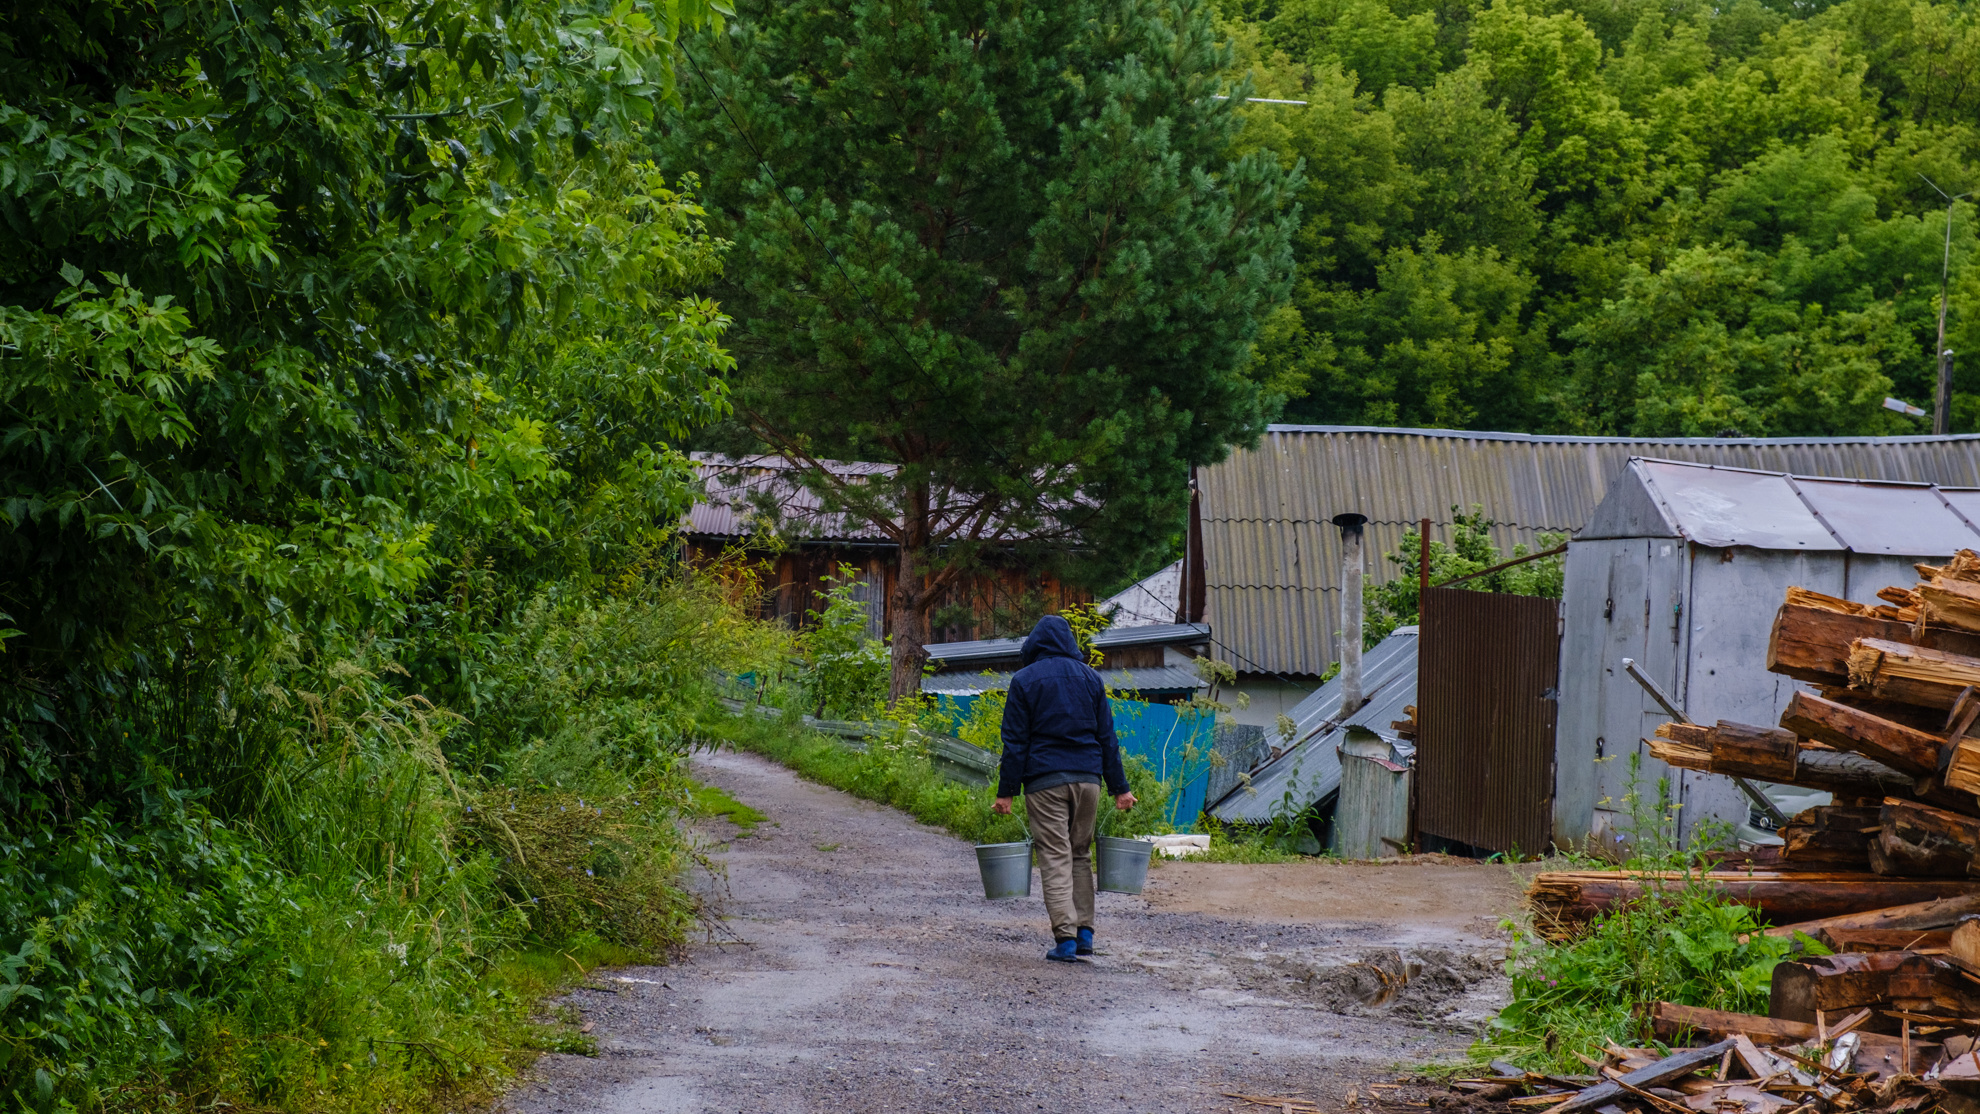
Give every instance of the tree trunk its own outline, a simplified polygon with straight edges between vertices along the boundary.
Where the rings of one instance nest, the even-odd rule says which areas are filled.
[[[891,670],[888,700],[890,706],[902,698],[919,692],[927,653],[929,600],[917,545],[903,544],[899,551],[895,588],[889,596],[889,613]],[[910,531],[911,536],[918,536],[921,531]]]

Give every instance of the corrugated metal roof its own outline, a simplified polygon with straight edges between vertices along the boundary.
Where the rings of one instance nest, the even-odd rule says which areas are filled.
[[[1216,631],[1217,655],[1246,671],[1310,675],[1322,673],[1334,659],[1334,633],[1338,628],[1339,538],[1331,517],[1348,511],[1367,515],[1366,546],[1370,584],[1387,582],[1396,572],[1381,556],[1398,548],[1404,531],[1428,516],[1447,540],[1452,509],[1479,506],[1500,525],[1491,530],[1494,542],[1508,555],[1515,544],[1534,546],[1542,532],[1568,533],[1586,522],[1630,457],[1653,457],[1808,475],[1980,487],[1980,436],[1877,438],[1677,439],[1580,438],[1438,430],[1280,425],[1270,427],[1260,446],[1198,470],[1207,609],[1205,618]]]
[[[1192,667],[1175,666],[1101,671],[1101,676],[1109,688],[1126,692],[1159,693],[1193,692],[1209,686]],[[965,673],[957,672],[924,677],[921,688],[924,693],[934,695],[965,695],[1008,688],[1013,673]]]
[[[1338,790],[1341,769],[1336,748],[1348,726],[1365,728],[1393,745],[1398,741],[1392,722],[1406,718],[1404,709],[1417,701],[1417,627],[1398,629],[1363,657],[1363,690],[1369,701],[1346,720],[1337,719],[1341,698],[1341,684],[1338,677],[1327,682],[1287,713],[1295,721],[1294,744],[1276,759],[1251,772],[1249,786],[1241,784],[1208,810],[1225,822],[1266,823],[1283,807],[1288,791],[1292,794],[1291,808],[1298,811]]]
[[[823,511],[818,496],[798,482],[797,474],[782,456],[731,457],[711,453],[693,453],[690,458],[706,494],[690,508],[684,525],[688,534],[737,538],[781,531],[785,536],[807,540],[851,541],[872,544],[893,544],[890,538],[865,520]],[[863,462],[823,461],[831,471],[842,476],[887,475],[896,470],[892,465]],[[762,522],[762,502],[772,506],[782,522]]]
[[[1210,628],[1205,624],[1164,623],[1110,628],[1095,635],[1093,645],[1102,650],[1161,644],[1192,645],[1205,643],[1210,638]],[[930,659],[952,666],[1021,656],[1024,639],[1020,637],[929,644],[925,647]]]
[[[1980,544],[1980,531],[1960,507],[1980,492],[1924,484],[1798,476],[1783,473],[1638,458],[1631,461],[1577,538],[1585,540],[1650,536],[1675,536],[1712,547],[1746,546],[1773,550],[1940,557]]]

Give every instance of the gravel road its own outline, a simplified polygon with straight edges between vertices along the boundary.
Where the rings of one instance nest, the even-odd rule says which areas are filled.
[[[898,813],[801,780],[785,768],[747,753],[696,754],[695,775],[769,815],[749,838],[720,823],[728,879],[713,894],[736,940],[695,945],[678,965],[601,971],[569,996],[600,1045],[597,1057],[546,1055],[503,1107],[512,1114],[1014,1111],[1200,1112],[1248,1109],[1223,1093],[1301,1095],[1332,1108],[1396,1075],[1397,1065],[1454,1057],[1504,996],[1503,944],[1483,921],[1385,924],[1356,920],[1357,910],[1374,908],[1365,881],[1330,919],[1250,914],[1227,893],[1214,912],[1173,912],[1176,864],[1159,868],[1149,897],[1100,894],[1098,954],[1090,964],[1058,965],[1041,959],[1050,939],[1040,899],[984,902],[969,844]],[[1454,883],[1421,868],[1393,866],[1394,887],[1416,893]],[[1213,864],[1188,864],[1199,876],[1220,871]]]

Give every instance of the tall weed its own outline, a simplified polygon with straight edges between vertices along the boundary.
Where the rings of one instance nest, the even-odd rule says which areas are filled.
[[[1695,824],[1686,839],[1679,803],[1673,800],[1667,778],[1645,790],[1639,757],[1631,754],[1618,840],[1603,852],[1621,859],[1620,869],[1643,877],[1643,897],[1610,910],[1576,938],[1557,944],[1516,926],[1506,966],[1512,981],[1512,1002],[1498,1014],[1474,1051],[1480,1060],[1500,1056],[1533,1070],[1578,1071],[1576,1053],[1591,1054],[1608,1041],[1634,1045],[1650,1039],[1637,1006],[1662,1001],[1740,1012],[1766,1012],[1772,970],[1777,963],[1798,954],[1827,954],[1822,944],[1798,932],[1792,939],[1765,934],[1766,923],[1752,908],[1726,901],[1718,886],[1701,875],[1713,853],[1723,847],[1731,835],[1725,825]]]

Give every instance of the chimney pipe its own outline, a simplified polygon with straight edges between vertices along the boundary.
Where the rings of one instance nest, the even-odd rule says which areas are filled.
[[[1363,707],[1361,659],[1364,608],[1363,597],[1363,526],[1368,520],[1366,516],[1356,513],[1342,513],[1331,520],[1341,531],[1343,557],[1341,603],[1342,612],[1340,633],[1342,700],[1339,716],[1344,719]]]

